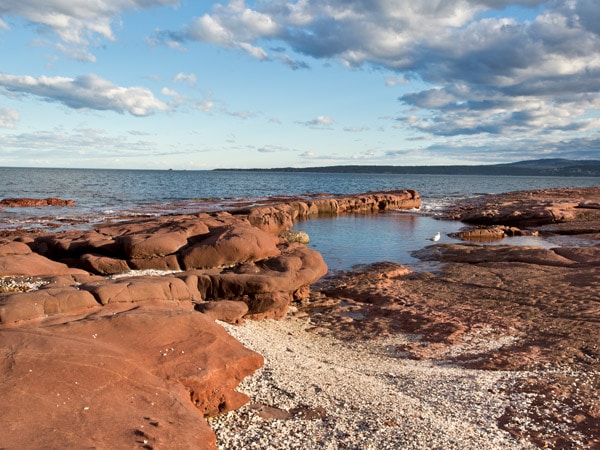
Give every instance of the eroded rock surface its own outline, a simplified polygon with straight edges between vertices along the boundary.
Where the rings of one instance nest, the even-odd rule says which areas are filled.
[[[62,323],[41,323],[37,326],[24,326],[0,329],[2,382],[0,386],[0,419],[2,423],[2,446],[9,448],[149,448],[216,449],[214,436],[204,417],[221,413],[241,406],[248,399],[234,389],[241,380],[262,365],[262,357],[246,349],[209,318],[192,310],[189,305],[173,303],[169,305],[156,303],[122,309],[109,308]]]
[[[536,226],[569,222],[582,222],[598,224],[600,217],[600,187],[592,187],[588,188],[566,188],[525,191],[503,194],[482,196],[476,199],[469,199],[452,206],[446,212],[445,217],[469,223],[488,225],[512,225],[518,227]]]
[[[49,234],[15,234],[0,241],[0,342],[1,360],[0,417],[4,424],[0,446],[11,448],[215,448],[215,437],[203,418],[240,407],[248,399],[235,390],[240,381],[262,365],[262,358],[230,337],[214,320],[238,323],[246,319],[277,318],[284,316],[293,301],[309,298],[310,285],[328,272],[321,254],[293,240],[278,237],[300,216],[358,210],[364,211],[418,207],[421,201],[415,191],[393,191],[340,199],[322,198],[228,212],[160,217],[99,225],[90,230],[72,230]],[[21,206],[38,205],[21,199]]]

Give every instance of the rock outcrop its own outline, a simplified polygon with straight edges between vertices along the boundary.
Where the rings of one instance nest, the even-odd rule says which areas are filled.
[[[97,447],[106,448],[215,448],[215,438],[203,418],[240,407],[247,399],[235,390],[241,380],[262,365],[262,357],[241,347],[214,319],[238,324],[245,319],[281,318],[293,301],[309,298],[311,285],[328,271],[321,255],[298,240],[279,234],[290,230],[294,220],[314,215],[418,207],[421,201],[415,191],[396,191],[341,198],[318,198],[228,212],[190,214],[103,224],[91,230],[71,230],[57,233],[14,236],[0,240],[0,345],[1,357],[0,418],[3,422],[2,445],[11,448]],[[39,206],[21,198],[20,206]],[[47,204],[62,204],[48,198]],[[16,206],[18,202],[6,201],[6,205]]]
[[[41,199],[33,198],[7,198],[0,200],[0,206],[13,207],[33,207],[56,206],[71,206],[75,205],[74,200],[66,200],[52,197],[50,198]]]
[[[3,424],[1,435],[3,448],[170,448],[216,449],[214,435],[204,418],[237,408],[247,401],[246,397],[234,390],[238,383],[262,365],[262,357],[246,349],[207,316],[193,311],[188,304],[147,304],[135,307],[117,308],[110,307],[63,323],[54,323],[0,329],[2,383],[0,387],[0,419]]]
[[[469,199],[452,206],[446,213],[446,218],[462,221],[468,223],[487,225],[506,225],[520,227],[527,227],[566,222],[576,221],[580,218],[587,216],[590,211],[595,215],[600,209],[597,199],[600,195],[600,187],[592,187],[590,188],[578,188],[552,189],[518,192],[514,193],[483,196],[477,199]]]

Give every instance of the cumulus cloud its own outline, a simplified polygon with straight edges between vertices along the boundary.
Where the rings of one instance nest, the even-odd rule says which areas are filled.
[[[163,32],[178,42],[201,41],[247,52],[257,58],[278,60],[296,70],[297,55],[318,59],[337,59],[343,66],[354,67],[369,65],[385,69],[392,73],[385,79],[388,87],[418,79],[423,87],[398,99],[405,108],[397,122],[407,128],[435,136],[475,136],[511,132],[523,137],[563,134],[567,139],[573,133],[588,132],[599,124],[593,117],[600,106],[600,60],[597,55],[600,47],[600,10],[596,0],[460,0],[449,2],[434,2],[427,0],[392,0],[373,2],[362,0],[305,0],[294,2],[281,0],[251,3],[243,0],[232,0],[214,6],[210,12],[195,19],[181,30]],[[328,127],[332,124],[316,119],[303,123],[310,127]]]
[[[38,27],[43,32],[49,30],[53,32],[61,42],[57,48],[66,53],[70,53],[78,59],[94,60],[93,56],[86,50],[93,38],[98,37],[102,39],[114,40],[113,25],[121,14],[128,11],[147,9],[162,6],[176,6],[180,0],[100,0],[96,1],[80,0],[5,0],[0,5],[0,24],[7,24],[1,20],[5,17],[14,16],[22,18]],[[77,53],[73,49],[78,49]]]
[[[16,122],[20,119],[20,115],[18,111],[14,109],[2,108],[0,111],[0,128],[11,128],[9,129],[15,128]]]
[[[142,87],[124,87],[118,86],[93,74],[85,75],[75,78],[42,76],[38,77],[4,74],[0,73],[0,85],[8,95],[16,96],[25,95],[33,95],[46,101],[57,102],[74,109],[111,110],[120,113],[127,112],[135,116],[148,116],[157,111],[167,110],[168,106],[156,98],[150,90]]]
[[[158,31],[153,39],[158,42],[163,42],[169,45],[178,45],[187,41],[201,41],[247,52],[252,57],[263,60],[268,58],[268,53],[262,46],[258,45],[256,41],[264,37],[275,37],[280,33],[279,26],[273,19],[270,14],[254,10],[246,6],[244,0],[233,0],[226,5],[218,4],[213,7],[212,14],[205,14],[196,18],[181,30],[171,31]]]

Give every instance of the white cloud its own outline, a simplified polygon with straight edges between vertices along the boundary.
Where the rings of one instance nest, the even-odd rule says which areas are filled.
[[[195,103],[194,108],[195,109],[205,112],[212,112],[215,107],[215,103],[213,100],[209,99],[204,99],[200,101]]]
[[[57,48],[68,55],[73,56],[77,59],[93,61],[94,57],[86,51],[94,37],[113,41],[115,38],[112,26],[117,20],[120,14],[129,11],[154,8],[161,6],[177,6],[180,0],[99,0],[95,1],[83,0],[4,0],[0,5],[0,24],[7,25],[2,21],[2,17],[18,16],[39,27],[42,31],[51,30],[61,42]]]
[[[163,111],[168,109],[167,105],[155,98],[151,91],[142,87],[124,87],[118,86],[93,74],[80,76],[76,78],[58,77],[40,77],[0,74],[0,85],[10,93],[22,95],[33,95],[41,98],[46,101],[58,102],[75,109],[110,110],[121,113],[127,112],[135,116],[146,116],[158,111]]]
[[[184,82],[192,86],[196,84],[197,80],[196,75],[192,73],[193,74],[188,74],[181,72],[180,71],[173,79],[174,82]]]
[[[231,48],[238,48],[258,59],[267,59],[269,53],[255,42],[262,37],[275,36],[279,33],[279,26],[270,15],[248,8],[242,0],[233,0],[226,6],[218,4],[214,7],[212,14],[205,14],[197,18],[181,33],[173,33],[169,35],[177,39],[203,41]]]
[[[250,2],[232,0],[214,6],[210,12],[195,20],[182,31],[167,34],[182,41],[197,40],[244,51],[261,60],[269,57],[264,47],[270,41],[277,50],[274,58],[295,69],[296,54],[300,54],[317,59],[338,59],[344,66],[353,67],[368,64],[394,72],[386,78],[386,85],[392,86],[415,79],[430,86],[401,98],[411,119],[402,119],[405,125],[418,131],[445,136],[486,134],[510,131],[525,136],[540,131],[566,134],[590,129],[596,122],[588,117],[597,109],[600,98],[600,25],[600,11],[595,0],[572,0],[568,2],[545,0],[460,0],[449,2],[422,0],[388,0],[375,2],[338,0],[317,0]],[[302,124],[315,128],[328,128],[333,123],[317,118]],[[511,7],[521,8],[526,15],[510,17]]]
[[[2,108],[0,111],[0,128],[11,128],[9,129],[15,128],[16,122],[20,119],[20,115],[18,111],[14,109]]]
[[[272,145],[265,145],[265,146],[258,148],[257,151],[263,153],[269,153],[288,152],[293,151],[293,150],[287,147]]]
[[[332,118],[325,116],[317,116],[316,118],[308,121],[302,122],[298,122],[305,126],[312,128],[316,128],[329,129],[330,126],[333,125],[334,121]]]

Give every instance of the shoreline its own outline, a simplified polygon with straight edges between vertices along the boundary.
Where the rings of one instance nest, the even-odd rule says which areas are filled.
[[[1,281],[44,282],[28,293],[18,283],[0,294],[0,326],[5,364],[0,417],[7,423],[2,440],[10,447],[33,441],[38,446],[142,446],[159,449],[176,442],[180,448],[228,448],[266,438],[269,447],[368,448],[376,439],[379,448],[438,446],[457,449],[472,445],[495,448],[593,448],[600,443],[600,341],[598,296],[600,256],[600,243],[600,187],[529,191],[477,198],[458,204],[447,214],[476,228],[478,236],[498,236],[498,223],[508,230],[538,231],[582,238],[582,245],[551,249],[505,245],[487,246],[474,242],[433,244],[416,253],[420,260],[443,264],[439,273],[415,272],[398,264],[380,263],[323,277],[327,269],[318,253],[281,236],[299,216],[415,206],[421,200],[415,191],[378,193],[242,208],[237,211],[143,219],[54,234],[13,236],[0,240]],[[172,270],[167,276],[109,277],[132,269]],[[203,418],[235,411],[210,421],[220,426],[219,443]],[[247,324],[226,330],[213,321]],[[130,373],[144,374],[142,385]],[[105,404],[116,405],[115,409],[97,409]],[[240,426],[251,434],[235,434]],[[85,432],[73,435],[72,425]],[[32,395],[40,400],[32,410]]]

